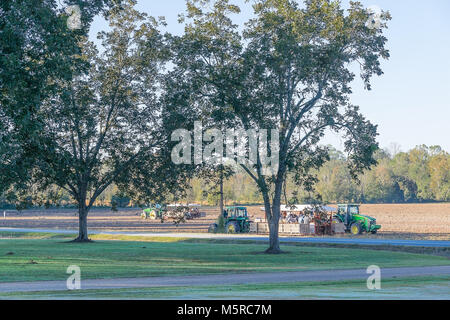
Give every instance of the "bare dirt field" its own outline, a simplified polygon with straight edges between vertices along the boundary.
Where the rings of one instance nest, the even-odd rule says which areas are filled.
[[[215,208],[202,208],[201,211],[207,213],[207,217],[188,221],[187,223],[176,226],[169,220],[162,224],[160,220],[153,221],[149,220],[144,220],[140,217],[142,209],[122,209],[115,213],[109,209],[92,209],[89,214],[88,221],[88,227],[92,229],[103,231],[130,232],[185,232],[196,233],[207,232],[209,225],[214,222],[218,215],[219,210]],[[5,220],[3,216],[3,211],[0,211],[0,227],[7,228],[29,228],[52,229],[78,229],[78,224],[77,209],[52,209],[50,210],[27,210],[20,212],[12,211],[8,211]]]
[[[376,218],[378,223],[382,225],[383,231],[379,236],[386,236],[395,237],[400,234],[403,238],[420,238],[432,240],[450,240],[450,203],[444,203],[442,204],[410,204],[370,205],[364,205],[361,209],[363,213]]]
[[[386,238],[428,240],[450,240],[450,202],[441,204],[396,204],[364,205],[360,208],[362,213],[376,218],[382,229],[378,235],[364,235],[364,237],[377,238]],[[208,213],[206,217],[190,221],[177,227],[169,220],[163,224],[158,221],[141,220],[140,215],[141,209],[126,209],[116,212],[106,209],[93,209],[89,215],[88,224],[91,229],[107,231],[152,232],[179,232],[200,233],[207,232],[208,226],[216,220],[219,212],[218,208],[201,208],[200,211]],[[8,211],[5,218],[0,210],[0,227],[9,228],[76,229],[78,225],[78,219],[76,215],[76,210],[62,209],[58,210],[29,210],[21,212]],[[265,216],[260,206],[249,207],[249,215],[253,218]]]

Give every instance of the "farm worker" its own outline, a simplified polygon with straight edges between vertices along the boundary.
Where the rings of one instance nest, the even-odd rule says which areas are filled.
[[[300,224],[304,224],[304,219],[306,218],[302,215],[301,215],[298,220],[298,221]]]

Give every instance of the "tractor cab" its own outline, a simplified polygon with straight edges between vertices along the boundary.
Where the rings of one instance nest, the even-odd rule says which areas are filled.
[[[352,220],[354,215],[359,215],[360,213],[360,206],[355,204],[345,204],[341,205],[338,205],[338,210],[337,214],[342,222],[343,222],[347,227]]]
[[[344,205],[338,205],[338,214],[351,214],[349,215],[359,214],[360,212],[360,205],[352,204],[346,204]]]
[[[356,204],[340,204],[339,206],[338,204],[338,209],[336,217],[344,224],[347,230],[349,230],[354,219],[354,216],[356,216],[360,214],[360,206]]]
[[[228,208],[224,209],[223,215],[225,219],[243,219],[248,218],[247,208],[243,207],[226,207]]]

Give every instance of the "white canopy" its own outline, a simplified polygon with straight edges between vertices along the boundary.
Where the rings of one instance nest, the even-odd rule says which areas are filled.
[[[168,207],[181,207],[185,206],[192,207],[201,207],[200,205],[196,204],[188,204],[188,205],[176,203],[177,204],[169,204]]]
[[[300,205],[290,206],[282,205],[281,208],[281,212],[299,212],[307,210],[313,211],[314,207],[313,205]],[[322,210],[326,211],[327,212],[336,212],[337,210],[338,209],[328,206],[321,206]],[[265,211],[265,208],[261,208],[262,211]]]

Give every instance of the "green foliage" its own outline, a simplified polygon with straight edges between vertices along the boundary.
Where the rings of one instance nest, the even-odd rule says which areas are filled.
[[[352,62],[360,64],[360,75],[367,89],[371,89],[370,81],[373,75],[382,75],[380,61],[389,57],[383,32],[390,17],[388,13],[383,14],[381,28],[374,30],[365,26],[370,14],[357,2],[351,2],[349,11],[345,14],[339,1],[317,0],[307,0],[302,7],[295,0],[256,0],[253,5],[255,17],[248,22],[242,32],[231,20],[231,15],[240,12],[239,8],[231,4],[229,0],[206,1],[194,0],[188,2],[187,24],[184,35],[173,42],[174,62],[172,89],[176,96],[179,113],[189,116],[196,114],[199,119],[211,119],[213,123],[227,124],[237,129],[278,129],[280,138],[279,166],[270,176],[264,175],[262,162],[241,166],[258,186],[267,208],[276,208],[267,212],[269,220],[278,221],[283,186],[289,173],[293,173],[296,182],[310,192],[317,181],[312,172],[318,169],[329,159],[328,150],[319,144],[327,129],[344,133],[349,171],[353,179],[359,173],[376,163],[373,157],[376,148],[377,127],[364,118],[357,107],[350,103],[351,84],[355,77],[349,66]],[[272,252],[279,252],[279,243],[271,243]]]
[[[115,194],[111,197],[111,203],[112,207],[125,208],[129,206],[131,200],[129,196],[125,193],[124,192],[120,192]]]
[[[244,204],[251,204],[262,203],[263,201],[262,197],[257,185],[251,177],[242,170],[238,170],[224,182],[224,199],[225,205]],[[186,195],[183,199],[183,202],[213,205],[217,205],[220,199],[219,186],[210,180],[204,180],[203,175],[191,180],[187,189]]]
[[[80,70],[84,70],[86,66],[80,57],[80,49],[77,42],[88,33],[89,26],[94,16],[105,9],[111,1],[107,0],[80,0],[75,2],[82,8],[82,29],[73,31],[69,30],[66,23],[67,17],[63,8],[57,6],[57,0],[33,0],[21,1],[5,0],[0,2],[0,63],[1,67],[0,78],[0,192],[13,188],[24,188],[29,186],[31,169],[42,155],[42,144],[49,143],[48,137],[42,135],[42,129],[46,127],[39,115],[44,100],[52,96],[59,90],[61,81],[68,81]]]
[[[114,183],[122,191],[126,191],[137,200],[167,196],[167,189],[175,189],[183,184],[175,183],[177,170],[163,170],[172,164],[166,148],[168,135],[163,128],[164,105],[159,99],[164,67],[170,56],[165,38],[158,29],[164,22],[137,11],[133,0],[113,1],[104,13],[111,29],[98,35],[104,52],[86,39],[92,17],[103,7],[103,0],[76,1],[81,6],[83,29],[74,31],[67,29],[66,18],[56,6],[55,1],[42,1],[5,1],[0,8],[2,37],[0,41],[2,52],[0,58],[8,69],[1,73],[0,129],[11,128],[11,132],[0,130],[0,175],[9,174],[0,178],[0,192],[9,187],[14,178],[19,182],[23,181],[28,190],[36,188],[39,192],[55,184],[66,192],[77,202],[81,219],[85,221],[89,210],[105,190]],[[14,158],[9,156],[6,150],[13,150]],[[86,229],[82,240],[88,239]],[[10,36],[14,41],[5,41]],[[21,194],[12,190],[12,194]]]
[[[81,57],[90,68],[62,84],[62,90],[44,103],[40,116],[45,125],[44,134],[53,142],[43,146],[45,155],[40,161],[35,175],[37,179],[43,182],[56,184],[68,191],[80,206],[84,215],[103,192],[114,182],[122,191],[135,185],[130,180],[137,182],[145,180],[146,192],[163,189],[163,183],[152,183],[151,178],[157,176],[156,169],[163,175],[161,168],[166,162],[158,161],[163,151],[157,152],[165,138],[161,133],[161,105],[158,101],[156,92],[161,80],[161,71],[168,55],[162,36],[157,29],[159,24],[155,19],[135,10],[133,1],[125,1],[121,7],[114,6],[106,13],[112,31],[99,33],[105,53],[101,54],[93,44],[85,39],[79,41]],[[136,193],[136,188],[130,194]]]
[[[409,203],[425,201],[450,201],[450,180],[449,176],[450,160],[450,154],[435,147],[421,146],[407,152],[399,153],[393,156],[382,150],[378,151],[375,156],[378,160],[378,164],[358,176],[359,182],[353,179],[348,168],[348,163],[344,154],[330,147],[330,159],[319,169],[312,172],[318,179],[313,191],[309,191],[295,181],[295,177],[291,173],[287,178],[286,195],[289,203],[308,203],[320,199],[327,203],[345,203],[349,202],[362,203]],[[239,169],[224,185],[227,205],[264,203],[257,184],[243,171]],[[207,198],[203,197],[203,193],[209,195],[202,179],[194,179],[191,184],[193,192],[185,198],[187,202],[204,203]],[[427,160],[418,164],[413,162],[418,161],[416,155],[418,149],[422,150],[424,156]],[[217,205],[218,197],[206,202],[211,205]],[[419,166],[423,166],[421,175],[415,175]],[[423,194],[429,195],[425,198]]]
[[[423,201],[450,201],[450,180],[449,176],[450,168],[450,155],[439,147],[419,146],[412,150],[391,156],[384,152],[377,153],[378,163],[372,169],[359,175],[360,182],[359,184],[351,180],[351,176],[347,169],[347,164],[345,159],[330,161],[318,171],[319,182],[317,184],[316,189],[325,202],[358,202],[381,203],[397,203]]]
[[[382,157],[378,152],[379,163],[359,176],[360,183],[355,182],[351,177],[344,154],[334,149],[330,149],[330,161],[317,171],[318,182],[315,187],[315,192],[307,192],[303,186],[297,184],[291,174],[287,178],[287,195],[288,201],[292,200],[296,203],[309,203],[319,197],[325,202],[330,203],[348,202],[375,203],[410,203],[424,201],[450,201],[450,180],[449,176],[450,154],[444,151],[434,152],[432,147],[420,146],[428,159],[424,165],[427,172],[425,176],[428,183],[420,182],[421,176],[414,175],[417,165],[410,162],[417,157],[409,155],[416,154],[416,149],[391,156],[385,153]],[[25,209],[31,206],[66,206],[73,202],[69,194],[60,188],[54,186],[31,197],[27,193],[5,194],[0,199],[0,208],[13,208],[15,204],[20,208]],[[239,170],[224,183],[224,192],[226,205],[241,204],[260,204],[264,202],[256,184],[245,172]],[[194,178],[190,182],[186,195],[182,198],[184,202],[213,205],[217,205],[219,198],[217,193],[210,193],[211,187],[200,178]],[[95,205],[102,206],[112,205],[111,200],[121,198],[125,202],[129,202],[129,197],[121,192],[114,186],[110,186]],[[426,189],[422,193],[431,195],[427,198],[419,196],[419,187]],[[115,201],[116,207],[120,202]]]

